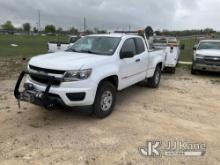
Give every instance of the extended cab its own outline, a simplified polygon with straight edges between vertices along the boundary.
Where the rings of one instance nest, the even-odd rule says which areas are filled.
[[[52,53],[61,51],[65,51],[66,50],[72,46],[73,46],[74,43],[82,37],[80,36],[72,36],[70,37],[68,42],[51,42],[53,41],[48,42],[48,53]]]
[[[157,88],[160,82],[161,72],[163,70],[165,54],[164,50],[158,49],[149,49],[148,41],[144,38],[136,35],[116,34],[108,34],[104,35],[91,35],[80,39],[69,49],[65,52],[60,52],[33,57],[29,62],[27,70],[21,73],[15,88],[14,94],[18,101],[24,101],[49,108],[53,107],[54,105],[59,104],[70,107],[92,106],[94,115],[100,118],[104,118],[112,113],[116,99],[116,92],[120,91],[141,81],[146,81],[148,86],[153,88]],[[19,92],[19,87],[24,76],[26,74],[26,82],[24,85],[24,91]]]
[[[194,47],[193,62],[191,72],[192,74],[196,74],[198,70],[199,71],[207,71],[220,72],[220,40],[201,40],[199,44]]]

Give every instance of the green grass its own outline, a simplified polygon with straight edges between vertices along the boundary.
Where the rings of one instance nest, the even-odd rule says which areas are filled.
[[[192,37],[193,38],[189,38],[181,40],[180,41],[181,45],[183,44],[185,45],[185,49],[183,50],[181,50],[180,60],[183,61],[191,62],[192,61],[193,49],[194,45],[198,43],[198,40],[197,39]]]
[[[24,57],[29,57],[41,54],[47,53],[47,42],[50,41],[58,41],[58,37],[56,36],[26,36],[6,35],[0,35],[0,57],[7,57],[11,58]],[[183,61],[192,61],[193,47],[198,41],[194,38],[189,38],[187,39],[181,40],[181,44],[185,44],[185,49],[181,51],[181,55],[180,60]],[[59,37],[59,41],[63,41],[67,42],[68,38],[67,36],[61,36],[63,37]],[[12,47],[11,44],[16,44],[19,46],[17,47]]]
[[[28,36],[6,35],[0,35],[0,57],[6,57],[10,58],[19,57],[28,57],[40,54],[47,53],[47,42],[50,41],[58,41],[58,37],[56,36]],[[65,43],[68,39],[68,37],[66,36],[61,36],[63,37],[59,37],[59,41],[65,41]],[[17,47],[12,47],[11,44],[16,44],[19,46]]]

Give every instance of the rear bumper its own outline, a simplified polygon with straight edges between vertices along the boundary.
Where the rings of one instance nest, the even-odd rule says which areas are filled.
[[[22,72],[19,78],[15,88],[14,93],[15,97],[20,101],[30,102],[30,103],[38,105],[43,106],[46,108],[50,107],[57,104],[64,106],[73,107],[89,106],[93,104],[95,99],[96,92],[95,87],[91,88],[84,87],[78,88],[74,88],[74,85],[70,87],[63,87],[62,85],[58,86],[53,86],[53,81],[63,81],[60,79],[56,79],[55,77],[47,76],[49,80],[47,85],[40,84],[36,82],[35,82],[29,78],[26,79],[26,82],[24,91],[20,92],[19,93],[19,89],[21,82],[25,75],[29,75],[33,73],[26,72]]]

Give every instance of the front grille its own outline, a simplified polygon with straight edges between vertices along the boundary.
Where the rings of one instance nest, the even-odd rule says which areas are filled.
[[[30,69],[34,70],[35,71],[48,73],[55,74],[64,74],[65,72],[66,71],[59,70],[55,70],[42,68],[31,65],[29,65]]]
[[[34,74],[30,75],[31,79],[39,83],[47,85],[49,82],[49,78],[46,78],[39,75],[32,75]],[[57,86],[59,86],[61,82],[58,80],[54,80],[52,84],[52,85]]]
[[[202,59],[196,59],[196,63],[204,64],[207,65],[220,66],[220,57],[214,57],[206,56]]]
[[[61,78],[65,73],[65,71],[57,70],[47,69],[38,67],[31,65],[29,65],[29,68],[34,71],[40,74],[46,75],[51,74],[61,75]],[[47,85],[49,82],[49,77],[45,76],[43,76],[35,74],[30,74],[31,79],[36,82]],[[61,80],[57,80],[55,79],[52,84],[54,86],[59,86],[61,82],[59,81]]]

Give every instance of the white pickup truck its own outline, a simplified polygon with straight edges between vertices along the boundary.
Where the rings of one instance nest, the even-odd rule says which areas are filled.
[[[69,38],[69,42],[51,42],[53,41],[48,42],[48,53],[52,53],[56,52],[63,51],[67,50],[69,47],[73,46],[74,43],[82,37],[80,36],[72,36]]]
[[[137,35],[117,34],[107,34],[105,35],[91,35],[80,39],[69,49],[65,52],[60,52],[33,57],[29,62],[27,70],[22,72],[15,87],[14,94],[18,101],[23,101],[49,108],[54,107],[57,103],[69,107],[73,107],[92,106],[93,112],[94,115],[100,118],[106,117],[112,113],[116,99],[116,92],[120,91],[141,81],[146,81],[148,87],[157,88],[160,82],[161,72],[163,70],[165,54],[164,50],[159,49],[150,51],[148,41],[142,37]],[[26,76],[26,82],[24,85],[24,90],[20,93],[19,87],[25,74]]]
[[[166,52],[165,65],[165,70],[166,70],[172,73],[175,73],[176,69],[176,67],[178,63],[180,56],[180,50],[184,49],[185,46],[183,45],[180,46],[180,44],[176,37],[158,36],[153,36],[155,37],[151,37],[150,43],[153,48],[164,48]]]
[[[199,71],[207,71],[220,72],[220,40],[201,40],[199,44],[194,47],[193,62],[192,66],[191,71],[192,74],[196,74],[198,70]]]

